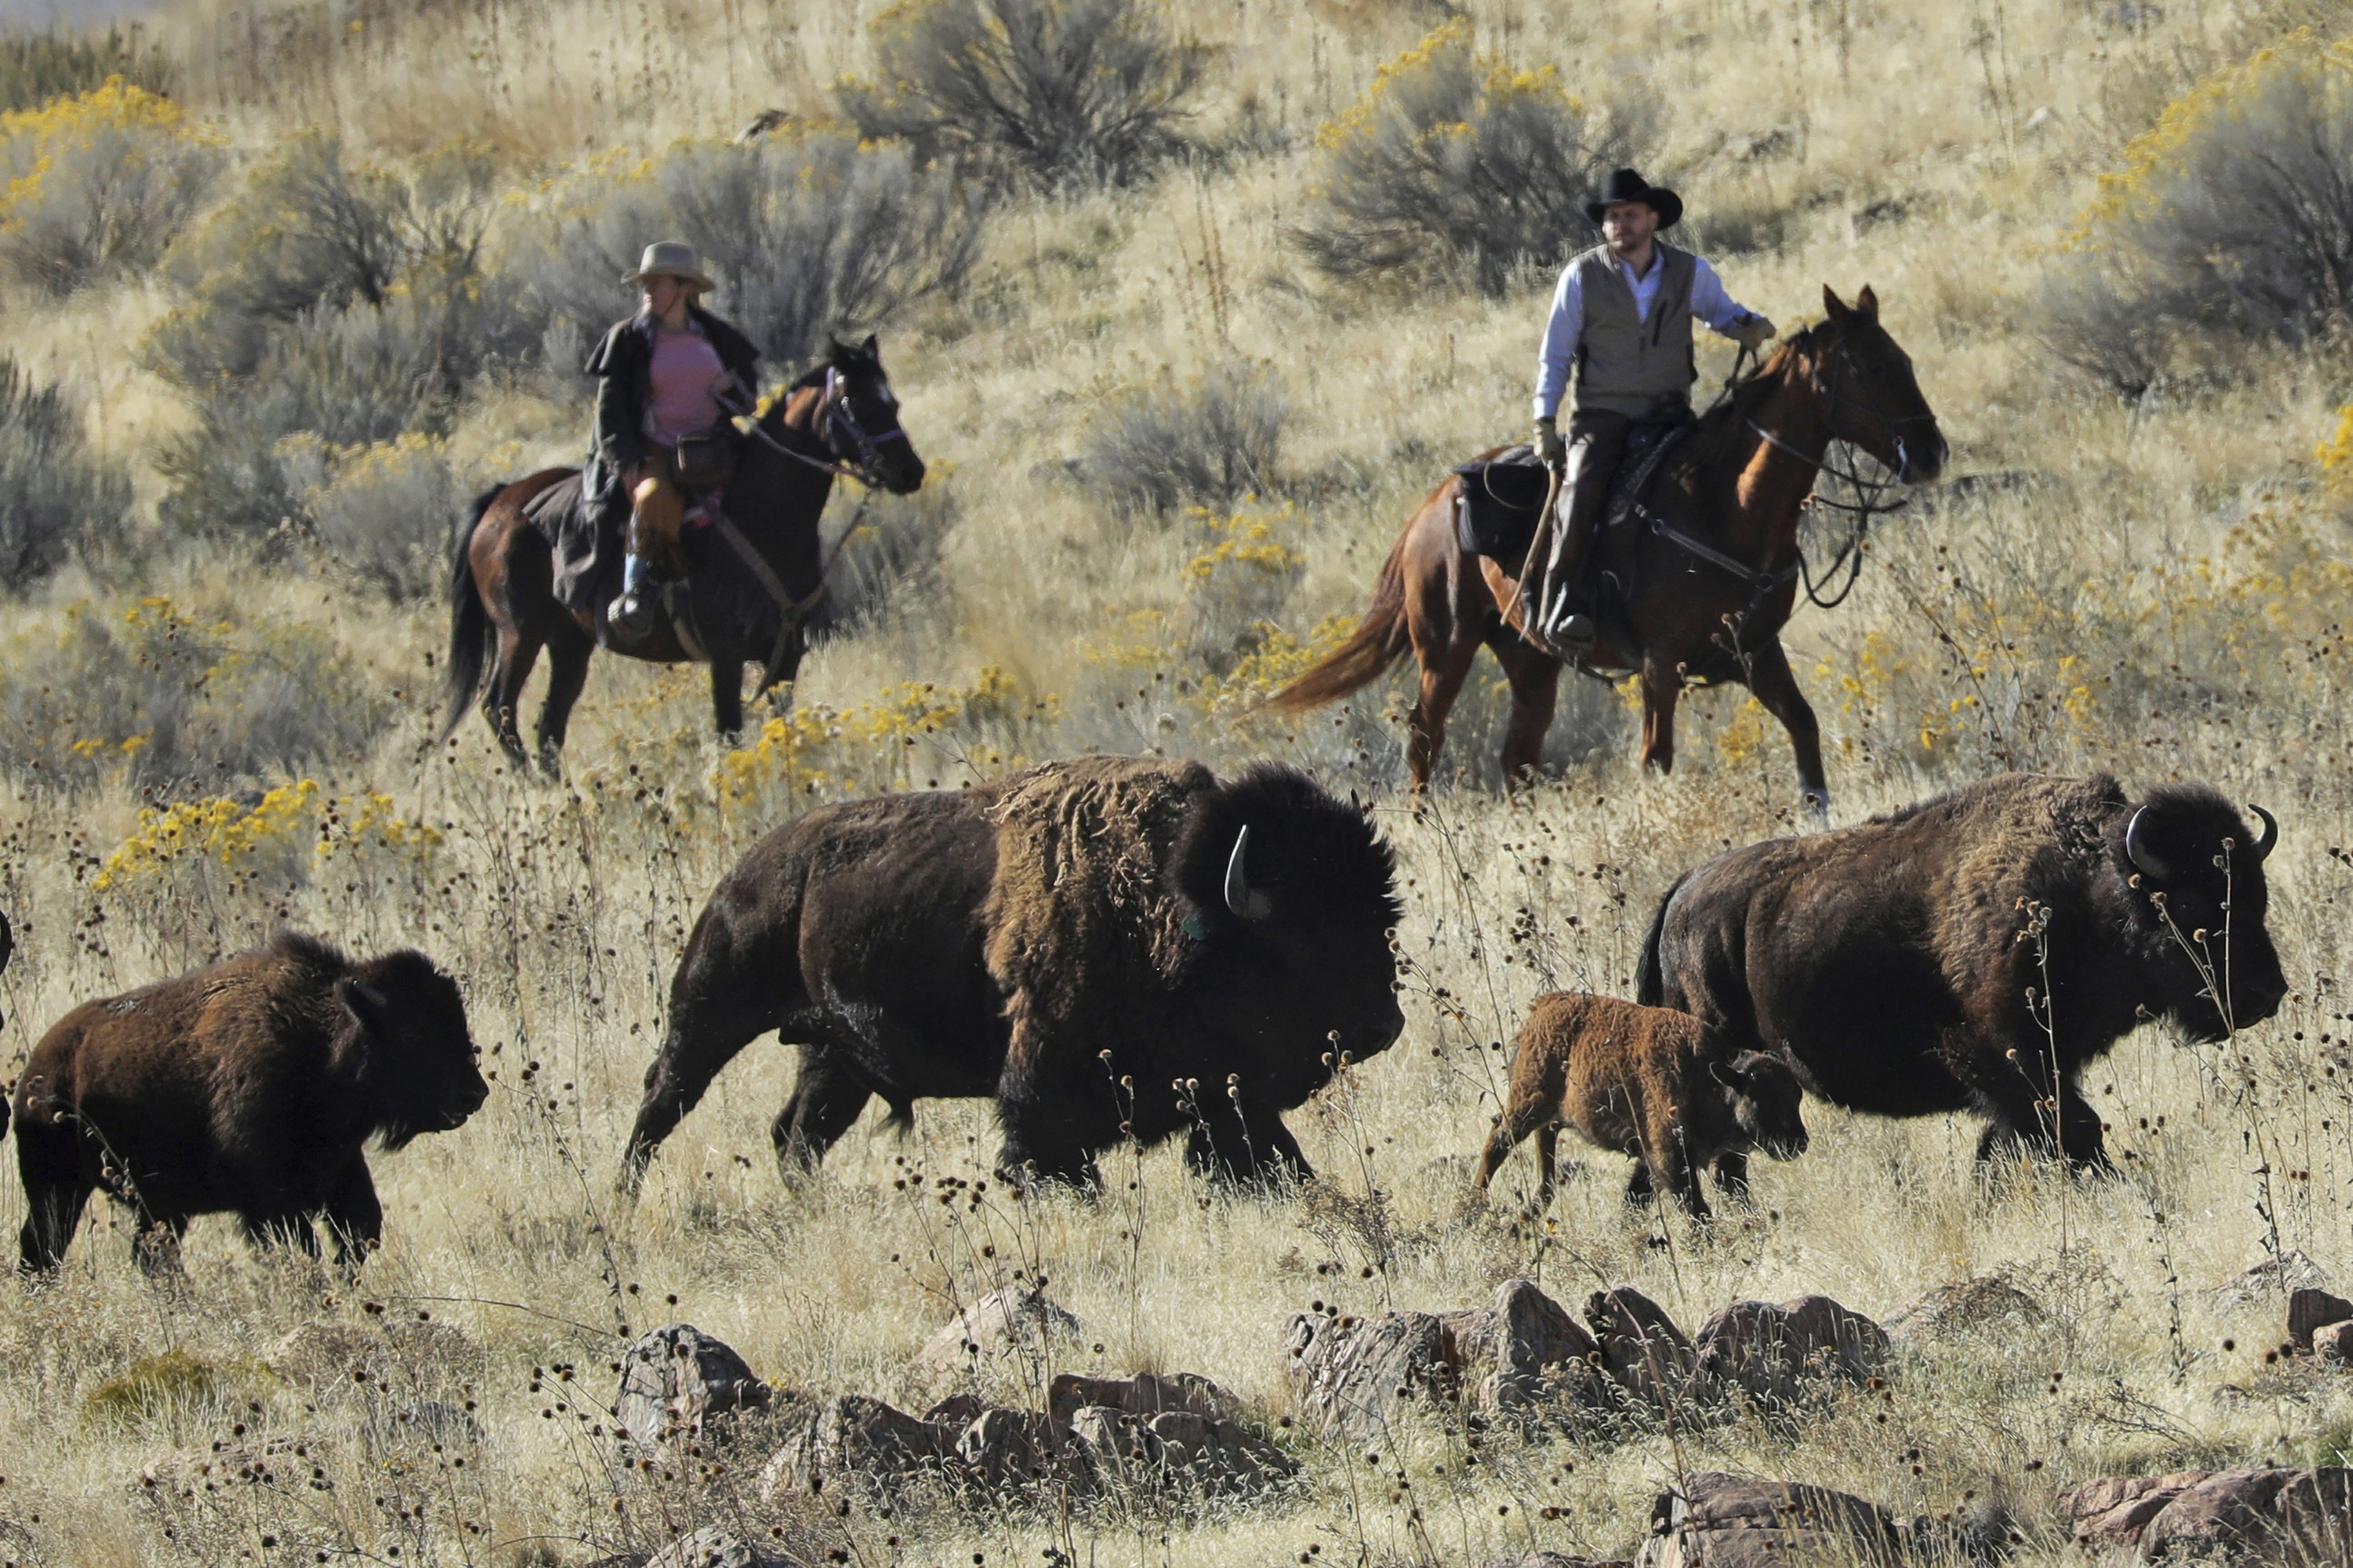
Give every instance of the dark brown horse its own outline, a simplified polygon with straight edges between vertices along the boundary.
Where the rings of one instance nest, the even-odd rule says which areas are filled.
[[[695,637],[683,639],[666,614],[646,640],[614,652],[653,662],[709,662],[716,727],[728,737],[741,730],[743,669],[747,661],[764,665],[762,690],[793,680],[807,644],[802,621],[822,586],[818,523],[838,473],[899,495],[919,488],[925,468],[905,433],[872,336],[860,345],[833,344],[828,361],[797,381],[761,417],[723,492],[723,513],[761,563],[756,567],[715,528],[691,529],[684,542],[691,573]],[[548,652],[552,674],[535,732],[538,766],[554,776],[569,715],[582,690],[605,604],[576,613],[557,601],[552,546],[524,514],[527,503],[578,470],[547,469],[485,493],[460,519],[453,548],[446,740],[476,697],[510,759],[519,770],[531,763],[518,732],[518,707],[540,651]]]
[[[1604,530],[1593,551],[1594,568],[1621,584],[1621,603],[1600,617],[1601,637],[1578,662],[1598,674],[1640,672],[1644,705],[1641,761],[1664,772],[1672,767],[1675,704],[1686,684],[1730,680],[1744,683],[1791,736],[1805,800],[1819,808],[1829,802],[1816,721],[1795,681],[1778,635],[1792,613],[1799,584],[1800,513],[1831,441],[1853,443],[1912,484],[1937,477],[1948,451],[1904,352],[1879,323],[1877,299],[1867,285],[1851,308],[1825,286],[1826,321],[1785,343],[1727,399],[1703,417],[1645,500],[1647,511]],[[1377,577],[1372,604],[1348,641],[1269,700],[1274,711],[1303,712],[1361,690],[1411,650],[1420,665],[1419,693],[1410,715],[1407,760],[1416,791],[1427,789],[1452,707],[1482,644],[1493,650],[1508,679],[1513,707],[1502,760],[1513,784],[1535,768],[1553,715],[1562,662],[1520,635],[1519,585],[1508,565],[1462,550],[1453,523],[1460,479],[1450,477],[1409,519]]]

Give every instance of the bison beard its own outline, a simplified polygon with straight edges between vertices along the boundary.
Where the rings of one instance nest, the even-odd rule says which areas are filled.
[[[1640,960],[1639,999],[1692,1012],[1736,1045],[1785,1052],[1796,1061],[1809,1090],[1839,1105],[1895,1117],[1975,1109],[1989,1118],[1978,1158],[2015,1143],[2105,1169],[2101,1120],[2077,1089],[2078,1074],[2147,1016],[2165,1016],[2210,1041],[2273,1015],[2287,989],[2264,923],[2268,893],[2262,863],[2275,833],[2268,817],[2259,838],[2211,788],[2161,786],[2136,803],[2105,774],[2077,779],[2002,775],[1849,829],[1733,850],[1685,875],[1662,900]],[[2025,930],[2031,906],[2047,912],[2047,972]],[[2221,1003],[2189,952],[2200,942]],[[2034,1012],[2047,1004],[2051,1035]]]
[[[29,1210],[21,1235],[21,1269],[44,1272],[59,1263],[91,1192],[103,1190],[135,1209],[134,1257],[149,1270],[169,1265],[192,1215],[233,1211],[257,1242],[291,1241],[318,1255],[314,1219],[325,1219],[346,1266],[381,1237],[382,1213],[363,1150],[371,1135],[396,1149],[422,1133],[459,1127],[487,1097],[457,986],[421,954],[406,949],[360,962],[311,938],[281,931],[268,947],[69,1012],[37,1044],[16,1086],[18,1158]]]
[[[1094,757],[1046,765],[978,789],[847,803],[811,813],[763,839],[712,895],[673,981],[670,1030],[652,1065],[622,1178],[634,1190],[652,1152],[742,1046],[770,1029],[801,1048],[801,1074],[773,1133],[786,1167],[812,1166],[876,1095],[903,1121],[918,1097],[993,1097],[1005,1134],[1000,1167],[1085,1184],[1096,1180],[1095,1155],[1129,1136],[1151,1143],[1184,1131],[1195,1164],[1245,1179],[1307,1170],[1281,1117],[1329,1078],[1337,1054],[1361,1059],[1387,1047],[1402,1027],[1387,933],[1398,919],[1391,857],[1363,814],[1290,768],[1261,765],[1223,784],[1198,763]]]

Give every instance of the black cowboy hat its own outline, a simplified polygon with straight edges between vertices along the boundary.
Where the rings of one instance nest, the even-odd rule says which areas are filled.
[[[1683,214],[1683,201],[1675,192],[1665,187],[1651,185],[1634,168],[1620,168],[1612,173],[1603,189],[1586,203],[1584,209],[1589,220],[1599,226],[1609,205],[1637,202],[1651,206],[1659,215],[1659,230],[1673,228]]]

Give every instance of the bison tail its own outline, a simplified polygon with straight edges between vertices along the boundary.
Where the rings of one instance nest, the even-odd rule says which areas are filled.
[[[889,1102],[889,1111],[881,1126],[902,1140],[912,1134],[913,1124],[913,1101],[908,1100]]]
[[[1664,979],[1661,951],[1663,927],[1668,909],[1676,895],[1692,874],[1687,872],[1674,882],[1662,897],[1644,938],[1636,970],[1636,1001],[1644,1006],[1660,1006],[1663,1004]]]
[[[1402,537],[1385,563],[1376,582],[1372,601],[1356,630],[1340,647],[1265,700],[1261,708],[1279,713],[1303,713],[1350,695],[1383,675],[1410,647],[1404,586]]]
[[[503,484],[482,493],[460,513],[454,531],[448,588],[451,609],[450,640],[447,662],[447,691],[450,706],[438,739],[444,742],[456,731],[480,688],[492,634],[488,610],[473,577],[470,558],[470,542],[484,515],[504,489]]]

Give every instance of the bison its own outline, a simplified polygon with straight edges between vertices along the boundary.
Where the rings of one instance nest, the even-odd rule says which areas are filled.
[[[1746,1199],[1747,1152],[1760,1148],[1775,1159],[1793,1159],[1807,1148],[1799,1080],[1786,1061],[1762,1051],[1729,1052],[1689,1014],[1586,993],[1551,991],[1537,998],[1516,1042],[1505,1108],[1483,1151],[1473,1186],[1483,1196],[1494,1172],[1520,1141],[1535,1133],[1540,1173],[1536,1212],[1548,1208],[1554,1192],[1556,1129],[1565,1122],[1598,1147],[1636,1158],[1628,1200],[1647,1201],[1658,1188],[1672,1192],[1697,1219],[1710,1214],[1697,1173],[1709,1167],[1728,1197]]]
[[[2077,1089],[2078,1074],[2142,1021],[2163,1016],[2206,1041],[2272,1016],[2287,992],[2279,958],[2264,927],[2267,893],[2263,863],[2277,839],[2276,822],[2258,806],[2259,837],[2211,787],[2165,784],[2133,800],[2112,776],[2081,779],[2002,775],[1843,830],[1752,845],[1717,856],[1680,879],[1662,900],[1641,949],[1639,998],[1690,1012],[1734,1045],[1787,1052],[1810,1092],[1852,1108],[1901,1118],[1973,1109],[1987,1118],[1978,1160],[2013,1145],[2062,1155],[2074,1167],[2106,1168],[2102,1123]]]
[[[1003,1134],[999,1170],[1091,1186],[1098,1153],[1129,1137],[1151,1143],[1184,1131],[1195,1167],[1247,1180],[1309,1171],[1280,1113],[1303,1104],[1344,1059],[1370,1057],[1401,1033],[1389,933],[1398,919],[1392,855],[1366,816],[1290,768],[1260,764],[1224,782],[1196,762],[1092,757],[1047,764],[979,788],[854,801],[815,810],[762,839],[721,884],[698,920],[672,981],[669,1022],[624,1158],[623,1190],[634,1192],[652,1154],[729,1060],[764,1032],[800,1047],[800,1075],[772,1133],[786,1169],[812,1167],[876,1096],[904,1127],[919,1097],[994,1097]]]
[[[293,1242],[318,1256],[313,1219],[325,1220],[346,1267],[381,1238],[383,1214],[363,1150],[371,1135],[396,1150],[425,1132],[455,1129],[488,1097],[458,986],[422,954],[407,949],[357,962],[317,938],[281,931],[268,946],[168,980],[75,1008],[37,1044],[16,1086],[18,1158],[29,1213],[21,1232],[20,1268],[37,1275],[59,1263],[92,1191],[103,1189],[135,1210],[134,1258],[150,1273],[171,1265],[190,1217],[233,1211],[257,1243]]]

